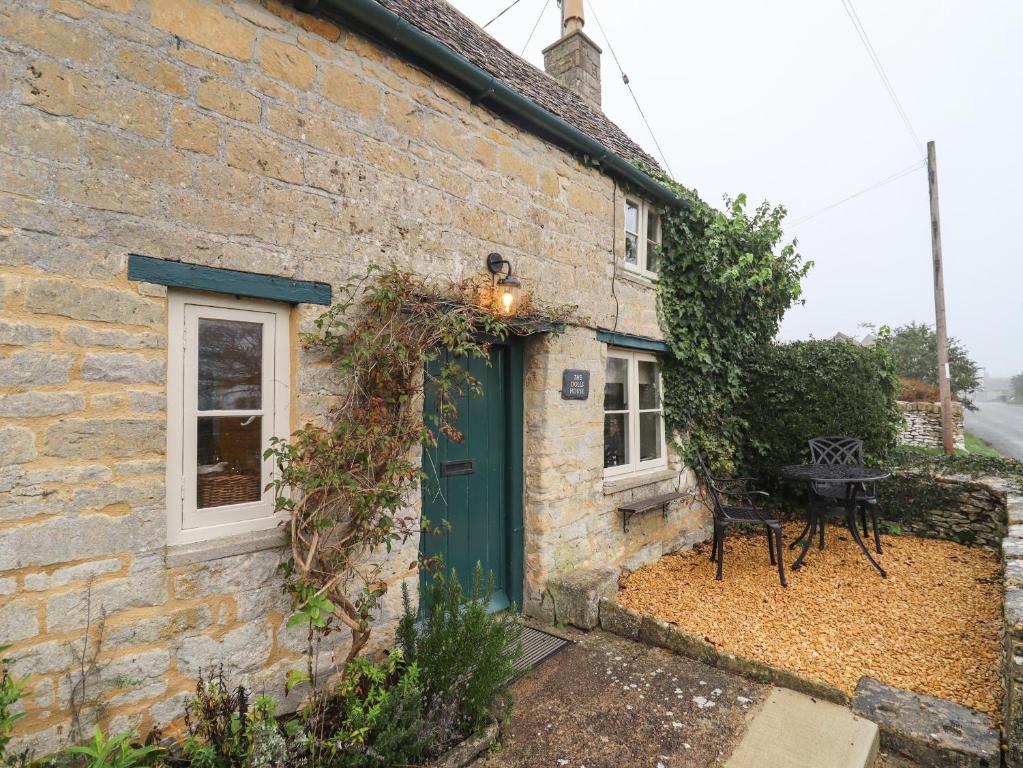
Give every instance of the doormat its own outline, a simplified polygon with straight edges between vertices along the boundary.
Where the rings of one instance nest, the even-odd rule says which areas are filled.
[[[572,642],[527,625],[524,628],[522,638],[522,655],[517,664],[517,669],[519,676],[529,671],[570,645]]]

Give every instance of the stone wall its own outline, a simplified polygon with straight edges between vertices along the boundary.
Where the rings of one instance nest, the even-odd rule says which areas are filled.
[[[542,591],[549,577],[575,570],[604,565],[633,569],[710,536],[710,515],[702,505],[679,502],[670,507],[666,520],[657,509],[635,517],[627,534],[617,506],[634,498],[696,488],[695,476],[672,456],[667,469],[638,478],[603,481],[603,398],[607,346],[594,342],[588,329],[570,329],[564,336],[536,338],[526,352],[525,416],[526,420],[525,504],[526,562],[525,611],[546,617]],[[591,370],[590,397],[584,401],[562,401],[560,393],[563,369],[580,368]]]
[[[898,444],[919,447],[942,447],[942,423],[940,403],[911,402],[898,401],[897,405],[905,420],[904,424],[898,437]],[[961,403],[953,402],[953,439],[955,447],[961,449],[965,448],[963,407]]]
[[[581,29],[570,33],[543,51],[544,59],[544,69],[547,73],[579,95],[596,109],[600,110],[602,97],[601,86],[601,50]]]
[[[1005,694],[1003,707],[1005,752],[1003,761],[1006,768],[1023,768],[1023,494],[1014,489],[1008,495],[1008,533],[1002,544],[1005,573],[1004,616],[1005,623],[1001,661]]]
[[[658,336],[652,284],[618,275],[615,303],[611,288],[624,245],[612,254],[620,195],[609,177],[471,104],[465,96],[358,35],[271,0],[15,0],[0,7],[0,643],[12,643],[18,671],[32,673],[31,693],[15,744],[51,751],[67,739],[76,654],[102,634],[97,672],[89,681],[85,723],[96,717],[113,730],[144,729],[176,719],[200,669],[222,663],[233,680],[278,694],[285,670],[301,663],[305,633],[283,627],[289,607],[274,568],[282,557],[276,532],[168,548],[165,495],[167,291],[126,279],[127,253],[341,285],[371,263],[392,262],[442,281],[481,274],[486,253],[499,249],[541,301],[578,304],[589,319],[560,337],[532,339],[527,350],[525,492],[527,605],[537,608],[543,582],[563,569],[600,561],[637,565],[705,534],[705,514],[675,508],[667,522],[652,512],[624,535],[617,500],[674,486],[675,468],[637,486],[602,483],[600,404],[604,354],[593,327]],[[333,392],[330,368],[296,341],[320,309],[300,306],[292,311],[292,426],[323,414]],[[378,556],[388,589],[373,647],[389,643],[403,580],[416,590],[415,539],[388,557]],[[591,398],[580,403],[559,400],[563,367],[591,368]]]
[[[972,478],[965,476],[933,476],[909,472],[901,474],[881,484],[881,513],[885,519],[899,524],[905,533],[957,542],[963,544],[999,549],[1006,532],[1006,492],[1003,484],[997,478]]]

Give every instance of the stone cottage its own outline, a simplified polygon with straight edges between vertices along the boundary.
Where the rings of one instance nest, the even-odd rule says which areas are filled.
[[[691,487],[692,478],[667,451],[660,409],[658,355],[665,351],[654,309],[660,211],[675,198],[636,166],[656,163],[600,111],[600,50],[583,31],[582,0],[563,2],[563,36],[545,52],[547,74],[511,53],[442,0],[306,0],[297,6],[265,0],[10,0],[0,8],[0,637],[33,681],[17,743],[48,751],[67,740],[73,712],[119,732],[176,720],[200,670],[222,663],[231,679],[278,695],[286,671],[301,663],[306,633],[284,627],[290,608],[277,574],[282,538],[265,485],[275,469],[260,458],[267,441],[326,411],[333,391],[330,369],[298,342],[339,286],[374,263],[392,263],[443,282],[485,274],[488,254],[499,253],[538,300],[579,306],[586,321],[494,347],[496,385],[483,393],[488,421],[464,424],[469,438],[484,430],[490,439],[470,456],[451,448],[438,479],[470,501],[429,510],[431,518],[487,520],[485,529],[429,546],[495,571],[501,595],[535,614],[545,612],[545,586],[555,576],[590,566],[636,567],[706,535],[706,512],[680,502],[625,519],[621,504]],[[373,643],[389,644],[403,580],[415,590],[419,576],[409,569],[421,541],[381,559],[387,594]]]

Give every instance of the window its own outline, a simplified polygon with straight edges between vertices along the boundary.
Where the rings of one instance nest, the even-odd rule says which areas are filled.
[[[613,476],[667,466],[662,412],[661,379],[656,357],[646,353],[608,349],[604,397],[604,458],[605,476]]]
[[[652,275],[656,274],[659,265],[661,244],[661,228],[660,215],[651,205],[645,202],[627,198],[625,205],[625,261],[627,267]]]
[[[186,543],[276,527],[273,491],[265,489],[273,478],[274,466],[262,456],[272,437],[289,435],[289,306],[265,301],[219,298],[197,293],[171,291],[168,348],[168,502],[169,542]]]

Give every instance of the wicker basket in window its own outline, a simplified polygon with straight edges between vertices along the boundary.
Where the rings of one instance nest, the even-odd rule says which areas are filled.
[[[258,474],[218,473],[198,476],[197,485],[198,506],[202,508],[222,506],[257,501],[261,498],[260,482],[262,477]]]

